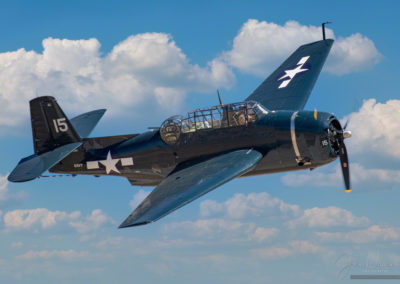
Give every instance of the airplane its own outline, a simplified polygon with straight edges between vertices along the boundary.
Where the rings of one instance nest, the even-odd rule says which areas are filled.
[[[30,110],[34,149],[34,154],[22,159],[8,177],[10,182],[23,182],[39,178],[46,171],[59,174],[105,176],[109,175],[124,177],[134,186],[155,186],[153,190],[143,201],[122,223],[119,228],[143,225],[156,221],[218,187],[235,178],[264,174],[316,168],[340,159],[346,192],[350,192],[349,161],[344,139],[352,136],[340,122],[332,113],[304,110],[305,105],[334,41],[326,38],[323,24],[323,39],[301,46],[296,50],[242,102],[217,105],[192,111],[183,116],[173,116],[165,120],[159,127],[140,134],[134,134],[89,138],[90,133],[104,114],[105,109],[88,112],[69,120],[52,96],[38,97],[30,101]]]

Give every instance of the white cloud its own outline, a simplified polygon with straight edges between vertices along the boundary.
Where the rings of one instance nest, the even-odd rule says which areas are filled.
[[[18,259],[26,260],[43,259],[49,259],[56,258],[64,260],[76,260],[80,259],[87,258],[89,255],[88,251],[78,251],[74,250],[70,249],[72,250],[45,250],[35,251],[31,250],[21,255],[15,257]]]
[[[210,200],[203,201],[200,205],[200,216],[206,217],[218,214],[223,214],[235,219],[241,219],[247,217],[261,216],[278,217],[297,216],[300,212],[298,205],[289,204],[277,198],[273,198],[268,194],[264,192],[261,193],[251,193],[247,195],[241,194],[236,194],[231,198],[224,202],[220,203],[216,201]]]
[[[298,187],[299,186],[337,186],[343,184],[342,177],[341,169],[339,167],[335,167],[333,171],[326,173],[324,168],[318,168],[310,172],[302,173],[292,173],[284,175],[281,180],[285,185]],[[351,176],[353,173],[353,168],[354,164],[351,164]]]
[[[331,56],[328,57],[325,70],[328,72],[338,75],[342,75],[355,72],[366,70],[371,68],[379,62],[382,56],[381,55],[376,48],[372,40],[358,33],[357,33],[345,38],[339,37],[333,45]]]
[[[69,222],[70,226],[76,229],[78,233],[91,233],[94,231],[98,230],[99,228],[109,224],[114,224],[113,220],[103,212],[99,209],[98,209],[91,211],[91,214],[86,217],[82,220],[77,221],[73,220]]]
[[[288,249],[290,248],[282,247],[270,247],[266,248],[252,249],[252,254],[259,257],[266,259],[274,259],[285,258],[293,254],[292,250]]]
[[[150,193],[150,192],[140,189],[137,193],[135,193],[132,199],[129,203],[129,204],[133,211]]]
[[[108,107],[111,114],[121,114],[128,110],[142,112],[144,101],[156,102],[159,109],[168,110],[179,106],[187,92],[194,91],[206,92],[221,87],[230,87],[234,82],[234,76],[230,69],[221,61],[217,59],[210,61],[205,68],[190,63],[186,56],[173,40],[170,35],[162,33],[144,33],[131,36],[114,46],[111,52],[102,57],[100,50],[100,44],[97,39],[79,40],[58,39],[48,38],[43,40],[43,52],[28,51],[22,48],[16,51],[0,53],[0,84],[2,88],[0,95],[0,104],[4,107],[0,117],[0,126],[16,126],[25,118],[22,114],[28,114],[28,100],[33,98],[37,95],[55,95],[60,104],[69,111],[77,112],[87,111],[93,108],[101,108]],[[153,105],[154,110],[158,108]]]
[[[289,243],[290,247],[295,251],[299,253],[305,254],[310,253],[317,253],[323,251],[323,248],[317,245],[311,243],[308,241],[294,240],[290,242]]]
[[[308,26],[302,25],[295,21],[288,21],[283,26],[270,22],[249,19],[241,28],[239,32],[233,41],[233,46],[232,50],[225,52],[223,57],[230,65],[248,73],[265,76],[280,65],[282,61],[298,47],[303,44],[323,39],[320,26]],[[332,48],[331,55],[327,62],[325,70],[331,73],[340,75],[352,72],[360,71],[369,68],[377,63],[381,56],[370,39],[357,33],[345,38],[339,37]],[[335,38],[332,29],[326,29],[327,38]]]
[[[325,251],[323,247],[313,244],[308,241],[294,240],[289,242],[288,246],[276,246],[263,248],[253,249],[252,252],[253,255],[266,259],[277,259],[284,258],[295,255],[300,254],[314,254],[319,253]]]
[[[287,224],[289,228],[293,228],[301,226],[305,226],[310,228],[321,227],[348,226],[348,227],[368,225],[369,221],[367,217],[359,217],[355,216],[349,211],[338,207],[330,206],[331,207],[321,208],[316,207],[304,210],[302,215],[298,218],[288,221]]]
[[[362,243],[366,243],[380,241],[396,241],[400,239],[400,229],[391,227],[381,227],[377,225],[373,225],[365,229],[352,231],[348,232],[316,232],[317,236],[323,241],[343,242]]]
[[[14,193],[10,192],[8,188],[8,184],[7,175],[4,176],[0,175],[0,206],[3,205],[3,206],[9,203],[10,203],[22,200],[26,197],[26,193],[22,192]]]
[[[192,63],[177,45],[171,35],[163,33],[147,33],[132,35],[114,46],[110,52],[103,55],[100,50],[101,44],[96,38],[75,40],[47,38],[42,41],[43,49],[42,53],[23,49],[0,53],[0,104],[4,107],[0,117],[0,127],[13,127],[25,120],[28,113],[28,101],[38,95],[54,95],[67,112],[77,113],[95,108],[109,108],[109,115],[119,115],[129,113],[143,113],[147,104],[151,104],[154,111],[169,111],[178,109],[187,93],[195,91],[200,92],[209,92],[219,87],[230,88],[235,82],[235,77],[231,69],[233,67],[245,72],[265,76],[275,68],[292,52],[301,44],[321,39],[321,27],[302,25],[294,21],[289,21],[282,26],[264,21],[248,20],[243,25],[234,40],[232,49],[211,60],[203,67]],[[345,38],[338,38],[328,59],[326,70],[332,73],[341,74],[363,70],[372,66],[379,61],[380,55],[371,40],[357,33]],[[328,36],[333,37],[333,30],[327,29]]]
[[[254,232],[252,236],[252,238],[258,241],[259,242],[261,242],[265,240],[275,236],[278,235],[279,231],[279,229],[275,228],[270,228],[258,227]]]
[[[254,231],[255,225],[241,222],[222,219],[202,219],[195,221],[190,221],[176,222],[168,224],[164,226],[164,230],[168,232],[175,232],[178,230],[197,236],[202,236],[212,238],[222,234],[230,235],[234,233],[242,234],[244,232],[248,233]]]
[[[211,239],[235,241],[240,240],[255,240],[258,242],[263,242],[276,236],[279,234],[279,229],[273,228],[257,227],[253,222],[242,222],[234,220],[230,220],[219,218],[212,219],[202,219],[195,221],[188,221],[171,223],[164,226],[164,232],[172,233],[187,234],[191,236]]]
[[[35,230],[39,228],[46,229],[52,227],[61,222],[78,219],[80,216],[80,211],[75,211],[71,213],[68,213],[60,211],[50,211],[44,208],[38,208],[36,209],[28,209],[24,210],[20,209],[12,211],[7,212],[4,216],[4,222],[6,229],[13,229],[17,230],[24,229],[33,229]]]
[[[377,103],[375,99],[369,99],[364,101],[362,106],[359,111],[351,114],[342,120],[350,119],[348,129],[352,131],[352,137],[346,141],[346,145],[348,145],[349,151],[352,154],[365,156],[365,152],[369,155],[380,156],[384,155],[400,159],[400,148],[396,146],[400,144],[400,100],[389,100],[385,103]]]
[[[77,211],[69,213],[62,211],[51,211],[45,208],[39,208],[35,209],[20,209],[7,212],[4,216],[4,225],[7,230],[27,230],[37,232],[40,230],[45,230],[53,228],[57,226],[62,227],[69,227],[75,229],[79,234],[91,233],[103,226],[113,223],[112,219],[105,214],[99,209],[93,210],[90,215],[83,217],[81,216],[81,212]]]
[[[328,172],[325,168],[317,169],[311,172],[302,173],[285,174],[281,179],[284,184],[290,186],[322,186],[344,187],[342,174],[339,164],[333,168],[329,168]],[[376,188],[378,190],[383,190],[382,183],[396,183],[400,182],[400,170],[378,169],[370,169],[364,168],[360,163],[350,163],[350,172],[352,184],[364,184],[375,185],[378,180],[381,186]],[[359,187],[360,189],[364,189],[364,187]]]

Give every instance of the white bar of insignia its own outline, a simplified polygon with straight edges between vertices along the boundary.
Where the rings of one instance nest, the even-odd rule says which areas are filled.
[[[296,64],[298,65],[306,63],[306,62],[309,58],[311,56],[305,56],[307,57],[302,57],[298,63]]]
[[[278,88],[281,89],[279,88],[284,88],[288,85],[291,80],[292,79],[287,79],[289,80],[284,80],[280,85]]]
[[[134,165],[133,158],[131,157],[127,158],[121,158],[121,162],[122,166],[130,166]]]
[[[98,161],[90,161],[86,162],[87,169],[99,169],[99,166]]]

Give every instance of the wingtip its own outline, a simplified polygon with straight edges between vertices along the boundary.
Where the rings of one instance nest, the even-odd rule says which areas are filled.
[[[132,223],[127,223],[123,222],[118,228],[119,229],[130,227],[140,226],[145,225],[151,223],[151,221],[144,221],[146,222]]]

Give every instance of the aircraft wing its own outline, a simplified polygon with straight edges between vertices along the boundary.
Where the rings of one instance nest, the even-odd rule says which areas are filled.
[[[270,110],[299,110],[303,109],[327,57],[333,43],[333,39],[326,39],[301,46],[279,67],[245,100],[257,101]]]
[[[198,162],[182,168],[176,171],[164,179],[133,212],[119,227],[122,228],[147,224],[155,221],[183,206],[236,177],[240,176],[255,167],[255,166],[262,157],[261,153],[252,149],[237,150],[204,160]]]

